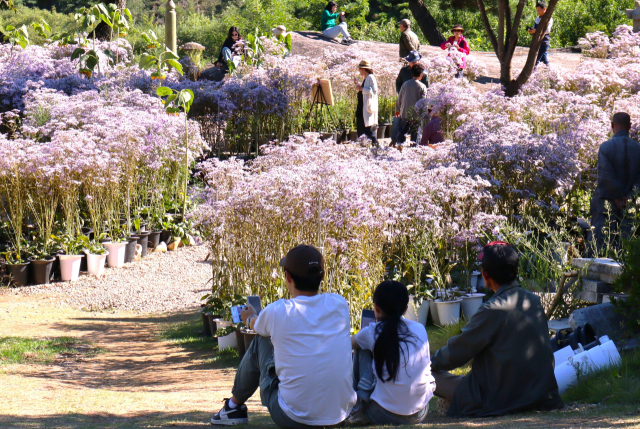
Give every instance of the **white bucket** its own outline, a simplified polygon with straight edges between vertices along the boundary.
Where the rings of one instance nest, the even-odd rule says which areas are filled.
[[[107,257],[107,263],[109,267],[114,268],[120,267],[124,266],[125,254],[127,242],[122,242],[120,243],[104,243],[103,245],[109,253]]]
[[[440,299],[436,299],[436,306],[437,308],[439,321],[441,326],[444,325],[458,323],[460,316],[460,305],[463,299],[459,298],[451,301],[443,301]]]
[[[567,361],[570,357],[575,357],[575,353],[570,345],[565,347],[555,352],[554,353],[555,366],[556,368],[560,365]]]
[[[410,297],[406,312],[403,315],[404,318],[412,321],[417,322],[418,319],[416,309],[413,300],[413,295],[410,295]]]
[[[486,295],[482,293],[472,293],[462,297],[461,310],[463,316],[467,321],[474,315],[483,303],[483,297]]]
[[[422,305],[418,308],[417,312],[417,316],[418,322],[424,326],[426,326],[428,316],[430,307],[430,303],[426,300],[423,300],[423,301]]]
[[[564,394],[569,387],[573,385],[577,382],[577,375],[574,367],[567,361],[566,361],[555,368],[554,372],[558,386],[558,390],[560,395]]]
[[[238,348],[237,341],[237,336],[235,332],[232,332],[232,333],[226,336],[220,337],[218,337],[218,350],[223,350],[228,348],[231,349],[236,349]]]
[[[606,361],[605,365],[621,365],[621,357],[613,341],[609,341],[604,343],[599,347],[606,356]]]
[[[439,326],[440,324],[436,305],[434,300],[430,299],[428,301],[429,307],[432,317],[433,324]]]
[[[61,281],[74,281],[78,279],[82,259],[82,255],[58,255],[60,261]]]
[[[87,271],[91,274],[98,276],[103,274],[105,270],[105,263],[106,259],[109,254],[108,251],[103,254],[98,255],[94,254],[87,253]]]
[[[477,289],[479,278],[479,276],[482,274],[478,271],[473,271],[471,274],[471,288],[473,289]]]

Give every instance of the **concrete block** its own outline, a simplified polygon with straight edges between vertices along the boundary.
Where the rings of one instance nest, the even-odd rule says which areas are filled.
[[[602,303],[607,303],[612,301],[611,298],[612,297],[624,299],[625,297],[625,295],[612,293],[606,293],[602,295]]]
[[[601,258],[574,258],[572,261],[572,266],[580,270],[583,277],[594,280],[612,284],[622,271],[621,265],[611,259]]]
[[[604,303],[580,309],[574,311],[569,318],[570,327],[575,330],[577,326],[584,326],[587,322],[592,326],[598,338],[604,335],[608,336],[613,340],[620,338],[623,333],[623,324],[626,318],[614,311],[614,306],[610,303]]]
[[[600,304],[602,303],[602,294],[599,294],[595,292],[585,291],[579,292],[581,291],[576,291],[576,298],[582,301],[589,302],[589,303]]]
[[[608,293],[612,292],[612,286],[608,283],[600,281],[583,278],[582,281],[582,291],[585,292],[604,293]]]

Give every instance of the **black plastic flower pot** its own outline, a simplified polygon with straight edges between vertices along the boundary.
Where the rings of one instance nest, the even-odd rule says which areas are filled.
[[[236,335],[237,344],[238,350],[238,354],[241,361],[246,351],[244,339],[244,334],[241,330],[237,330],[235,331]]]
[[[251,331],[243,331],[244,337],[245,353],[249,348],[251,344],[251,343],[256,336],[257,335],[255,332]]]
[[[163,230],[160,235],[160,237],[159,241],[166,243],[164,244],[169,244],[169,240],[170,240],[172,235],[171,231],[167,230]]]
[[[218,315],[207,314],[207,320],[209,324],[210,330],[212,334],[210,335],[214,336],[218,328],[218,326],[217,321],[222,319],[222,317]]]
[[[63,255],[65,251],[59,250],[55,252],[51,255],[55,258],[52,268],[52,274],[53,280],[57,281],[61,280],[60,264],[59,259],[56,255]]]
[[[210,327],[208,315],[203,312],[202,311],[201,315],[203,327],[203,336],[208,337],[212,336],[211,327]]]
[[[150,232],[148,242],[148,248],[152,248],[154,249],[159,245],[161,236],[161,231],[152,231],[154,232]]]
[[[82,260],[81,258],[80,271],[83,272],[87,272],[88,269],[87,264],[87,255],[83,252],[81,252]]]
[[[386,128],[385,127],[385,132],[384,137],[389,138],[391,138],[392,127],[392,123],[388,123],[384,124]]]
[[[45,284],[49,284],[53,277],[53,265],[57,258],[51,258],[43,260],[37,260],[30,256],[29,261],[30,262],[29,267],[31,274],[31,282],[36,285]]]
[[[148,232],[141,232],[137,235],[139,235],[138,244],[141,245],[141,257],[146,257],[148,253],[148,242],[150,233]]]
[[[377,131],[377,138],[380,139],[384,138],[386,131],[386,125],[379,125]]]
[[[6,264],[7,271],[11,279],[11,284],[17,287],[21,287],[29,285],[29,267],[30,263],[27,262],[22,264]]]
[[[132,236],[127,239],[129,240],[125,248],[125,263],[130,263],[134,261],[135,257],[135,252],[139,237],[137,236]]]

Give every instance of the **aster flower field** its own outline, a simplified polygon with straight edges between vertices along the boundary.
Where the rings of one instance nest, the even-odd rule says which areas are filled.
[[[566,225],[570,216],[588,216],[588,202],[594,187],[598,145],[609,138],[611,113],[623,109],[632,115],[632,137],[640,138],[640,38],[623,25],[607,43],[607,59],[586,57],[576,72],[541,66],[519,96],[507,99],[500,91],[478,92],[465,80],[450,79],[446,73],[439,75],[432,59],[429,65],[432,79],[428,100],[441,118],[447,140],[434,148],[418,147],[403,150],[369,147],[366,143],[341,145],[321,140],[313,133],[260,147],[262,156],[252,161],[211,159],[200,164],[206,187],[197,216],[201,233],[209,240],[214,264],[213,290],[220,294],[249,291],[271,301],[287,293],[277,262],[288,249],[302,241],[322,247],[327,264],[325,289],[337,292],[349,299],[354,320],[370,301],[373,288],[383,278],[396,278],[412,285],[415,296],[427,297],[457,273],[457,286],[466,287],[480,245],[495,237],[527,240],[531,223],[527,219],[543,225]],[[569,226],[547,236],[548,255],[557,254],[566,240],[578,251],[576,237]],[[553,266],[542,275],[541,291],[558,280],[565,267],[549,258]],[[526,264],[550,263],[536,258],[522,258]],[[415,107],[426,117],[426,100]]]

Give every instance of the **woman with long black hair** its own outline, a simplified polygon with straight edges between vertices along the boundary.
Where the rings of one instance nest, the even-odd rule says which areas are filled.
[[[376,424],[418,424],[424,420],[428,411],[428,403],[435,389],[435,381],[431,374],[428,339],[425,327],[422,324],[402,318],[408,306],[409,296],[405,285],[395,281],[385,281],[378,285],[373,295],[374,311],[377,323],[365,327],[352,337],[352,346],[357,351],[354,360],[354,388],[358,396],[358,402],[350,418],[351,423]]]
[[[235,62],[239,60],[240,56],[236,55],[236,50],[233,49],[236,44],[242,44],[243,40],[238,28],[239,27],[233,26],[229,30],[228,35],[224,42],[217,60],[216,65],[220,68],[228,70],[227,62],[231,60],[236,66],[239,65]]]

